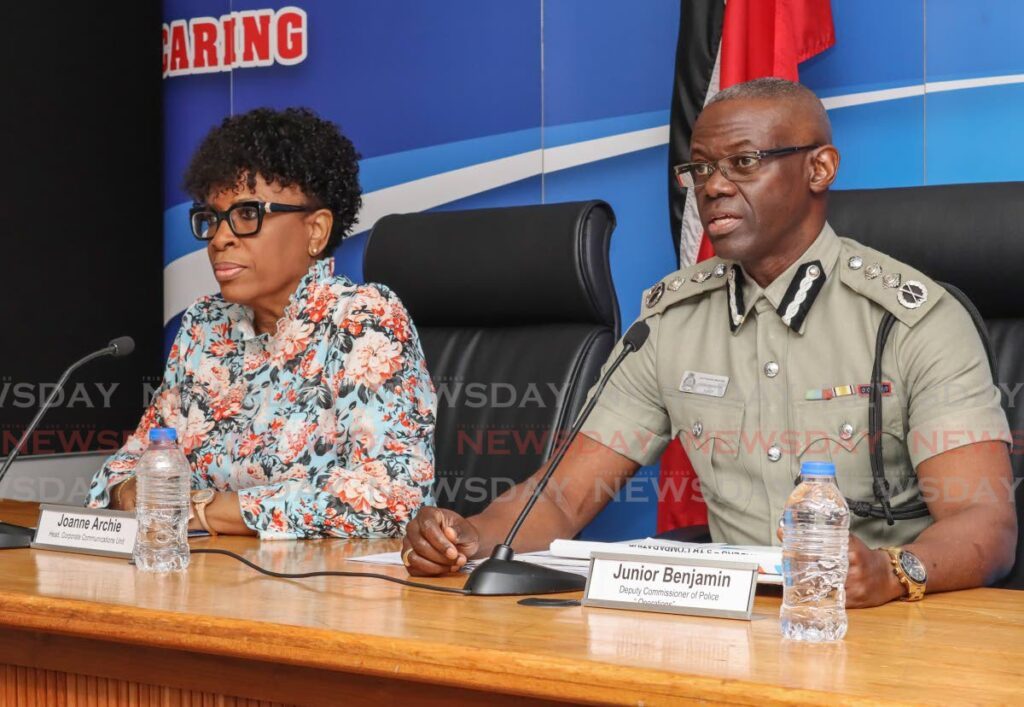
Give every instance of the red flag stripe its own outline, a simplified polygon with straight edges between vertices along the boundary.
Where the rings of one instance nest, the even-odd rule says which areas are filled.
[[[835,37],[829,0],[728,0],[725,7],[721,44],[716,65],[717,82],[713,79],[704,100],[705,105],[718,90],[759,77],[770,76],[798,80],[798,64],[833,45]],[[659,481],[660,495],[657,518],[657,529],[660,533],[674,528],[707,523],[707,509],[700,494],[696,472],[677,438],[671,442],[662,457]],[[705,233],[701,237],[696,254],[691,251],[699,223],[695,218],[696,204],[692,194],[687,194],[680,245],[681,264],[685,266],[712,257],[715,251]]]

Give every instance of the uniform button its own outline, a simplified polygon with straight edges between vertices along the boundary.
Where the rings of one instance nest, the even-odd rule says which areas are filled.
[[[840,437],[844,440],[848,440],[852,438],[854,432],[854,428],[852,424],[848,422],[841,424],[839,431]]]
[[[777,462],[781,459],[782,455],[782,451],[777,445],[773,445],[767,449],[767,457],[770,462]]]
[[[703,424],[699,421],[695,421],[692,427],[692,432],[693,436],[697,438],[701,437],[703,430]]]
[[[859,270],[863,265],[863,259],[859,256],[851,256],[848,261],[848,267],[853,270]]]
[[[778,363],[774,361],[770,361],[765,364],[763,369],[766,376],[770,378],[773,378],[777,376],[780,370],[780,367]]]

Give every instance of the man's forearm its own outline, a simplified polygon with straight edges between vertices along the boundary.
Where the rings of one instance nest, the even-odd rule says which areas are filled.
[[[1005,506],[993,507],[979,504],[937,521],[921,533],[915,542],[904,547],[919,557],[928,571],[928,591],[947,591],[987,585],[1001,578],[1012,568],[1017,536],[1016,520],[1011,506],[1009,514]]]
[[[572,537],[604,507],[614,494],[639,468],[639,463],[581,434],[570,446],[559,469],[555,472],[514,541],[514,549],[521,552],[546,549],[552,539]],[[480,543],[476,557],[489,554],[495,545],[502,542],[546,470],[544,466],[526,481],[510,489],[492,502],[483,513],[468,519],[477,530]]]
[[[507,491],[496,499],[481,513],[468,519],[477,529],[479,536],[479,548],[476,557],[488,556],[494,546],[502,542],[535,488],[535,478],[544,472],[543,468],[535,477]],[[573,536],[578,530],[574,521],[551,496],[550,487],[540,497],[512,545],[517,552],[528,552],[547,548],[551,540],[557,537]]]

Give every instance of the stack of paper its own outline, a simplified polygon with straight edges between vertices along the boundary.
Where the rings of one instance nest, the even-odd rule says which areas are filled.
[[[546,550],[532,553],[517,553],[515,559],[581,575],[587,577],[589,572],[589,557],[585,559],[556,556]],[[393,552],[348,558],[352,561],[376,564],[398,566],[402,565],[400,552]],[[469,561],[464,567],[462,571],[467,572],[471,571],[481,564],[484,559]]]
[[[726,560],[756,562],[759,567],[758,582],[766,584],[781,584],[781,548],[766,546],[740,546],[721,543],[691,543],[648,538],[622,543],[609,543],[558,539],[552,542],[549,550],[530,553],[516,553],[516,559],[588,577],[591,553],[598,551],[637,555],[653,555],[664,554],[713,560]],[[358,562],[398,566],[402,565],[400,552],[393,552],[350,558]],[[484,560],[472,560],[463,568],[464,572],[471,571]]]
[[[711,560],[731,560],[757,563],[759,568],[758,583],[773,584],[782,584],[782,555],[780,547],[730,545],[723,543],[692,543],[649,538],[621,543],[608,543],[559,539],[552,542],[549,552],[556,557],[589,559],[592,552],[613,552],[629,555],[665,554]]]

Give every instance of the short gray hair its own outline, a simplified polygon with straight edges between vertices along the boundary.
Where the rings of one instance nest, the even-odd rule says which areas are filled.
[[[734,85],[717,93],[708,101],[707,105],[729,100],[740,99],[797,99],[812,100],[819,103],[821,102],[811,90],[799,83],[776,77],[763,77]]]
[[[705,108],[714,104],[736,99],[789,101],[804,104],[816,114],[821,129],[826,132],[821,138],[831,141],[831,125],[827,112],[819,98],[807,87],[799,83],[776,77],[764,77],[733,85],[715,94],[706,104]]]

